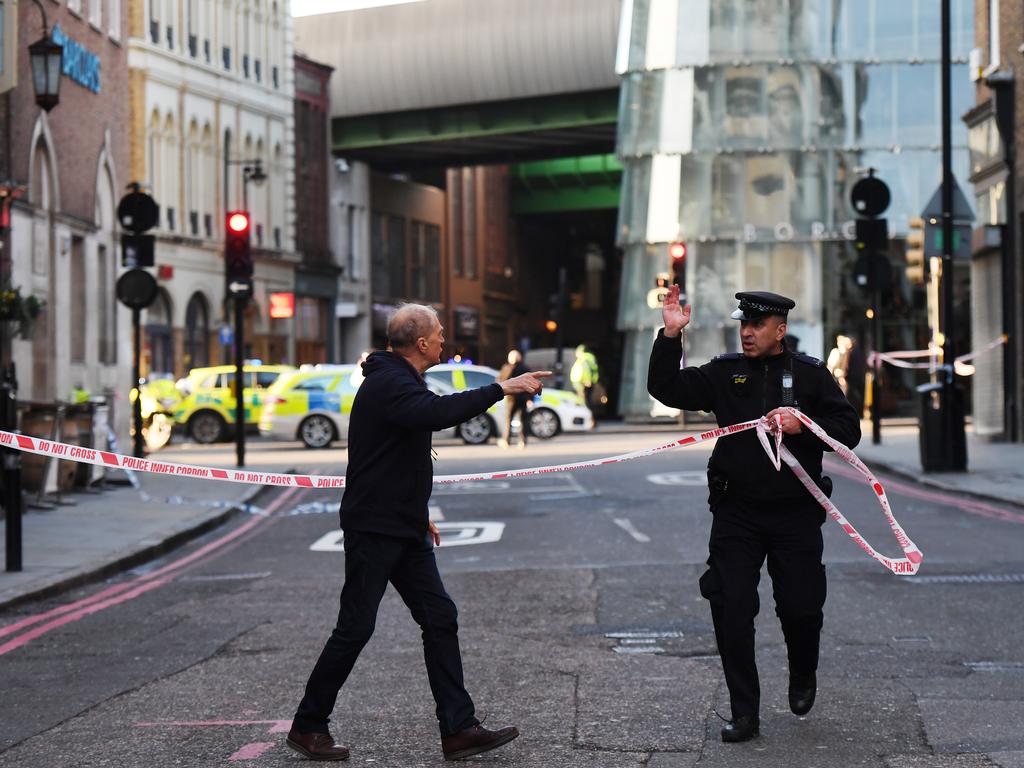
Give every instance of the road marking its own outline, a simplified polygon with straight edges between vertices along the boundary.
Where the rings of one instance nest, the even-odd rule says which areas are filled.
[[[500,542],[506,523],[498,522],[436,522],[442,537],[441,548],[466,545],[493,543]],[[310,546],[310,551],[325,552],[344,552],[344,536],[343,531],[337,530],[323,535]]]
[[[239,749],[229,757],[229,761],[250,760],[258,759],[267,751],[277,745],[272,742],[256,742],[245,745]]]
[[[53,630],[89,615],[138,597],[154,588],[162,586],[174,580],[176,571],[203,558],[247,533],[251,530],[268,522],[270,517],[254,516],[233,531],[206,544],[190,554],[136,578],[112,586],[86,598],[63,605],[45,612],[27,617],[0,629],[0,638],[12,634],[32,625],[40,625],[0,645],[0,657]],[[301,490],[296,487],[287,489],[266,508],[269,516]]]
[[[220,574],[191,576],[182,578],[181,581],[186,582],[209,582],[262,579],[270,576],[272,572],[268,571],[260,572],[229,574]]]
[[[625,531],[635,540],[641,543],[648,543],[651,541],[650,537],[636,529],[632,522],[627,518],[613,518],[613,522]]]
[[[708,483],[705,470],[697,470],[695,471],[686,471],[667,473],[652,474],[647,476],[647,480],[655,485],[672,486],[704,486]]]

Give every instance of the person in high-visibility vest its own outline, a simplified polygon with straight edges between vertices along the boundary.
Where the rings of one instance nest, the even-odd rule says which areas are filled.
[[[577,394],[583,398],[588,408],[593,408],[593,396],[594,386],[599,382],[599,370],[596,358],[583,344],[576,347],[575,360],[570,371],[570,380]]]

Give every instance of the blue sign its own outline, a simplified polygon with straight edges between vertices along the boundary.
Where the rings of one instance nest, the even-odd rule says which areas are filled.
[[[219,339],[221,344],[225,346],[232,344],[233,340],[233,330],[231,326],[226,324],[220,326],[219,333]]]
[[[63,73],[71,79],[81,85],[98,94],[101,88],[100,79],[100,60],[97,55],[91,52],[67,36],[57,23],[54,27],[52,35],[54,42],[63,46]]]

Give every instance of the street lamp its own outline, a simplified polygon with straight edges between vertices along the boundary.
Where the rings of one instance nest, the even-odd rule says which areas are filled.
[[[48,112],[58,104],[60,83],[62,72],[63,46],[55,42],[49,34],[45,10],[39,0],[34,0],[42,15],[43,21],[43,37],[29,46],[30,61],[35,98],[37,105]]]
[[[268,178],[262,167],[262,162],[259,158],[253,161],[244,161],[243,170],[243,208],[248,212],[249,210],[247,196],[247,186],[250,181],[258,185]]]

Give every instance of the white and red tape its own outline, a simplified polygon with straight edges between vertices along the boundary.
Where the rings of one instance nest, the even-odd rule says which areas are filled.
[[[440,475],[434,478],[435,484],[450,484],[468,481],[504,479],[578,470],[629,461],[680,447],[691,446],[754,428],[768,456],[778,470],[784,460],[808,491],[826,511],[867,554],[895,574],[911,575],[917,573],[923,559],[922,553],[906,534],[895,518],[881,483],[848,447],[831,438],[811,419],[799,411],[790,409],[807,429],[832,448],[836,455],[854,467],[871,487],[904,556],[900,558],[890,558],[880,554],[865,540],[824,494],[781,441],[781,431],[774,430],[775,451],[769,444],[768,435],[772,427],[767,418],[749,421],[681,438],[650,448],[598,459],[574,463],[472,474]],[[242,469],[225,469],[150,460],[13,433],[0,430],[0,445],[25,452],[111,468],[227,482],[313,488],[342,488],[345,484],[344,476],[269,473]]]

